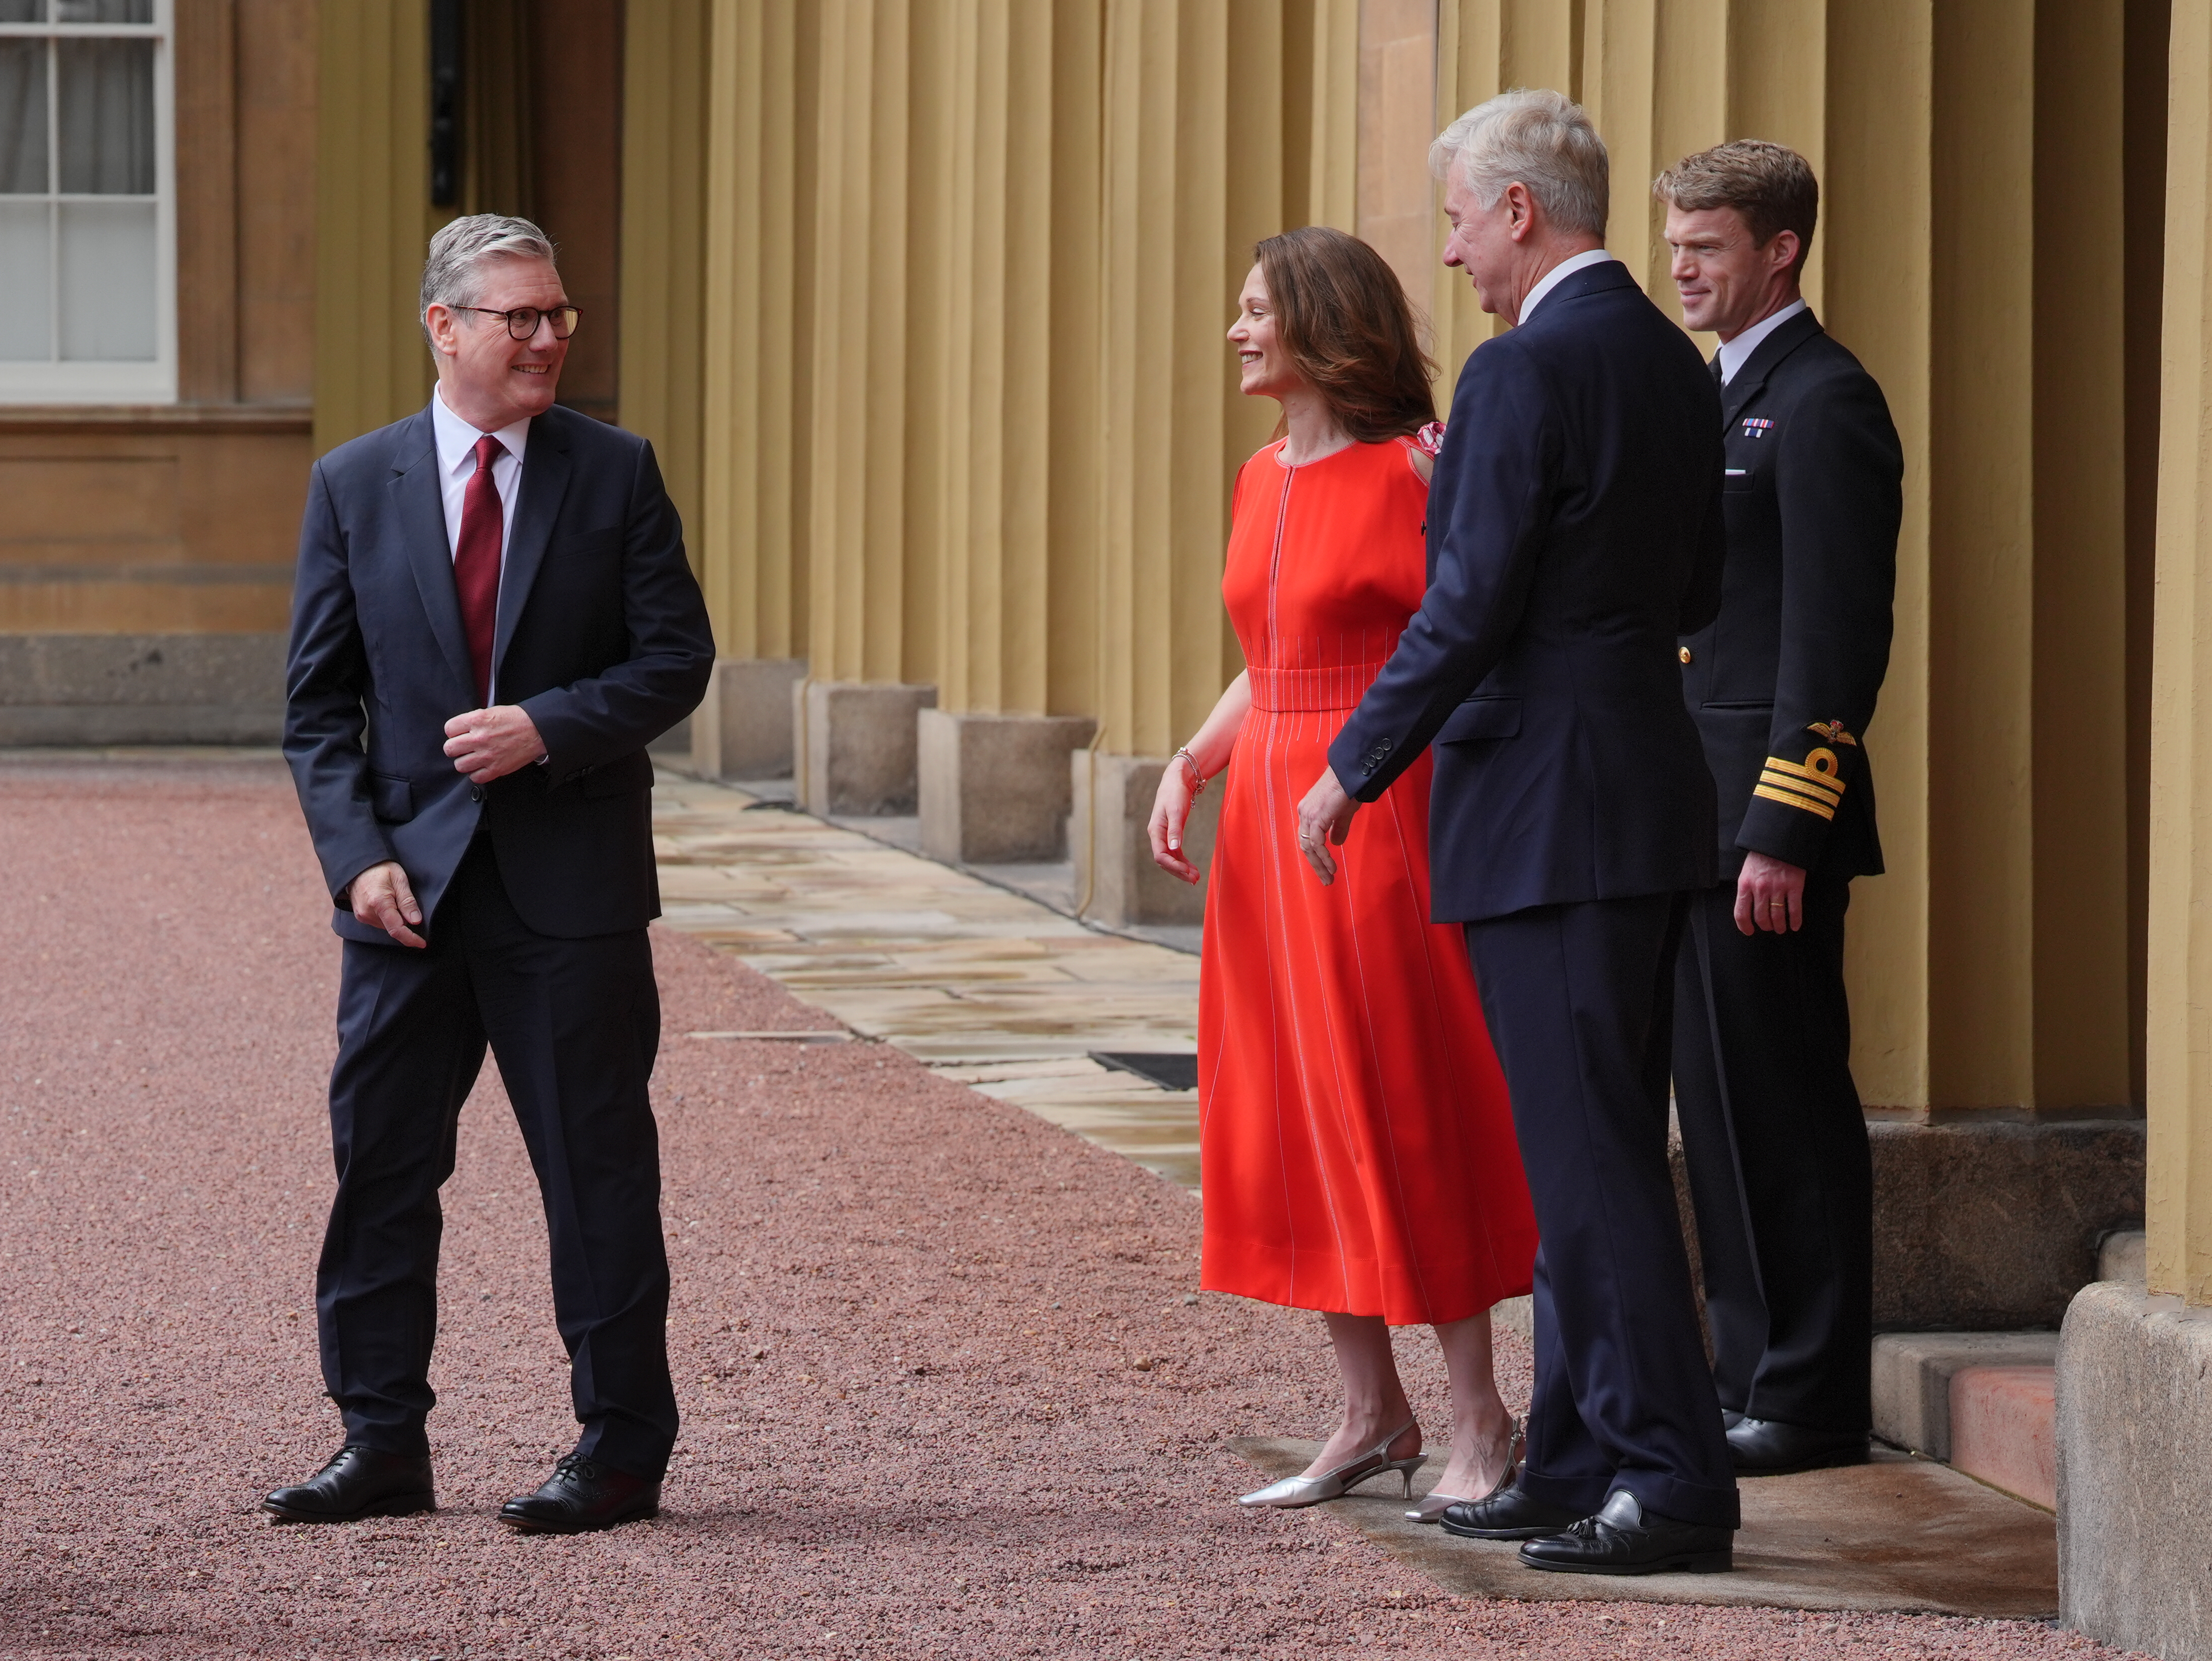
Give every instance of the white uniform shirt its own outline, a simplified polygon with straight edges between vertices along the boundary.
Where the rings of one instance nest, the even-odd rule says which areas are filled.
[[[1755,350],[1772,332],[1792,317],[1807,309],[1807,303],[1802,297],[1753,325],[1730,341],[1721,344],[1717,352],[1723,386],[1732,380]]]

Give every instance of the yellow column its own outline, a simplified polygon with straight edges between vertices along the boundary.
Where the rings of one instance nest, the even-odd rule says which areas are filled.
[[[805,650],[811,443],[811,410],[816,53],[811,10],[761,0],[714,0],[709,38],[703,264],[700,563],[720,652],[726,657],[783,659]]]
[[[2212,706],[2212,14],[2184,5],[2172,11],[2162,368],[2163,373],[2153,683],[2148,999],[2148,1291],[2212,1305],[2212,1024],[2204,1013],[2212,1007],[2212,738],[2203,712]]]
[[[1283,228],[1285,40],[1281,9],[1249,0],[1223,6],[1178,5],[1171,0],[1108,0],[1104,34],[1103,372],[1098,604],[1100,718],[1109,752],[1165,756],[1193,730],[1239,666],[1218,593],[1234,468],[1265,440],[1278,414],[1275,405],[1239,397],[1224,335],[1254,242]]]
[[[1360,0],[1358,43],[1358,234],[1383,254],[1423,317],[1431,312],[1437,269],[1430,234],[1436,212],[1425,155],[1436,133],[1436,6],[1431,0]]]
[[[428,22],[423,0],[348,0],[319,11],[314,443],[317,453],[416,411],[426,402],[434,374],[415,310],[427,237],[447,216],[434,211],[428,199]]]
[[[695,567],[702,561],[701,489],[703,307],[709,0],[659,0],[627,9],[624,58],[619,413],[622,425],[650,439],[686,530]]]

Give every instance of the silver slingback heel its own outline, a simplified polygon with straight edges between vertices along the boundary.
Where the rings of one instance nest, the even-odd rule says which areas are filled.
[[[1517,1418],[1513,1421],[1503,1474],[1487,1494],[1479,1496],[1457,1496],[1431,1491],[1416,1507],[1403,1513],[1407,1518],[1418,1524],[1432,1524],[1438,1523],[1444,1511],[1450,1506],[1489,1499],[1509,1486],[1516,1477],[1524,1449],[1525,1421]]]
[[[1291,1476],[1238,1498],[1238,1505],[1249,1507],[1299,1508],[1340,1498],[1368,1479],[1389,1469],[1401,1475],[1406,1497],[1410,1497],[1412,1475],[1423,1464],[1425,1454],[1392,1460],[1388,1448],[1417,1422],[1409,1421],[1367,1451],[1328,1471],[1312,1476]]]

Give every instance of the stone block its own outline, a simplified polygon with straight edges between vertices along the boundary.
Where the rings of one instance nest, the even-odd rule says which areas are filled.
[[[1056,861],[1063,857],[1073,794],[1070,752],[1083,750],[1097,727],[1091,718],[1006,715],[921,709],[917,719],[918,802],[922,849],[935,859],[969,863]]]
[[[2117,1228],[2107,1233],[2099,1247],[2097,1281],[2128,1282],[2139,1288],[2146,1284],[2147,1235],[2144,1228]]]
[[[280,741],[283,718],[286,635],[276,632],[231,634],[82,635],[0,634],[0,745],[86,745],[191,744],[266,745]]]
[[[1078,751],[1070,757],[1073,807],[1069,836],[1078,900],[1089,894],[1082,916],[1111,926],[1197,924],[1204,920],[1204,885],[1187,885],[1153,864],[1146,826],[1167,758],[1109,755]],[[1222,789],[1218,780],[1195,803],[1185,834],[1185,852],[1192,863],[1203,873],[1210,863]]]
[[[795,798],[805,811],[820,815],[871,817],[913,814],[917,807],[917,719],[920,710],[935,706],[934,686],[889,683],[800,681],[793,684],[793,751],[798,763]]]
[[[2110,1646],[2176,1661],[2212,1661],[2212,1308],[2187,1308],[2176,1298],[2147,1294],[2142,1287],[2101,1281],[2081,1289],[2065,1315],[2057,1366],[2057,1498],[2061,1604],[2064,1623]]]
[[[805,676],[805,659],[752,660],[726,658],[717,660],[706,697],[690,720],[690,768],[700,777],[736,781],[784,778],[793,774],[795,721],[793,690]]]
[[[2114,1226],[2138,1222],[2143,1214],[2144,1129],[2142,1121],[2100,1119],[2060,1122],[1931,1124],[1879,1123],[1869,1125],[1875,1176],[1875,1326],[1879,1330],[2056,1329],[2075,1291],[2097,1277],[2099,1243]]]
[[[2047,1510],[2056,1509],[2055,1366],[1968,1366],[1954,1374],[1949,1387],[1953,1466],[1972,1476]]]
[[[1871,1360],[1874,1433],[1884,1441],[1946,1463],[1953,1460],[1952,1381],[1969,1369],[2049,1368],[2056,1363],[2059,1342],[2057,1331],[1942,1332],[1879,1334],[1873,1342]]]

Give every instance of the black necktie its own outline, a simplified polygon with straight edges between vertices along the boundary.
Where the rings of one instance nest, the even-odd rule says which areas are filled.
[[[1724,386],[1725,380],[1721,360],[1717,351],[1715,358],[1711,360],[1709,366],[1717,388]]]

